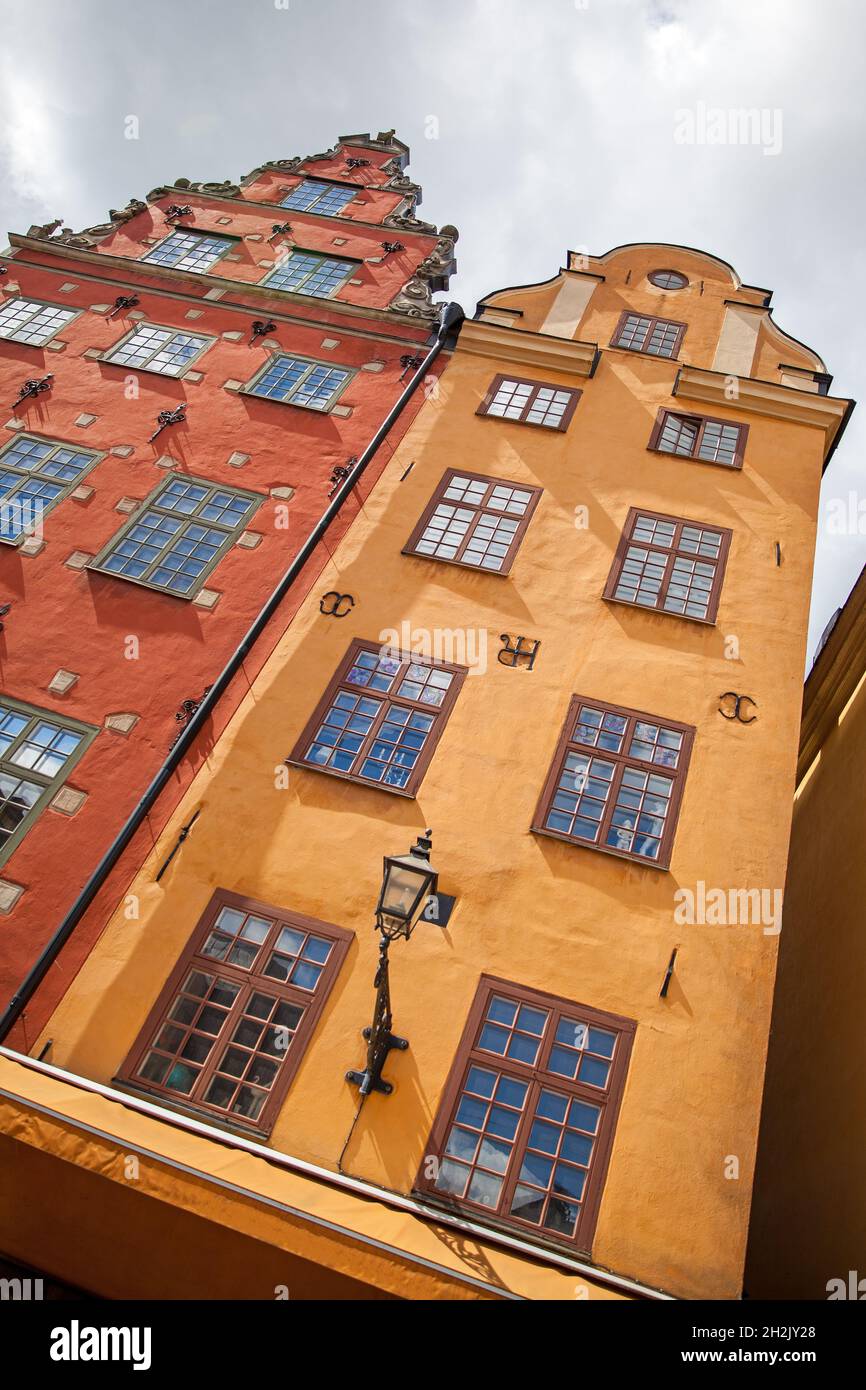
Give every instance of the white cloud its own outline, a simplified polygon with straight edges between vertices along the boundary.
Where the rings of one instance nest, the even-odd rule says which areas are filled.
[[[32,204],[47,210],[67,182],[62,139],[63,115],[46,95],[44,87],[22,71],[6,53],[0,60],[0,164],[2,175],[12,195],[23,203]]]
[[[416,0],[297,0],[278,11],[270,0],[117,0],[109,7],[100,0],[40,0],[38,38],[9,14],[4,25],[5,96],[0,97],[3,229],[61,213],[78,226],[105,220],[107,210],[175,176],[234,179],[264,159],[325,149],[343,131],[394,127],[413,146],[413,175],[426,189],[422,216],[460,227],[460,276],[452,288],[471,313],[478,298],[501,285],[550,278],[570,244],[601,252],[618,243],[654,238],[705,247],[733,263],[746,281],[774,288],[778,323],[825,356],[840,394],[864,395],[861,335],[864,257],[861,248],[866,198],[860,174],[866,131],[862,70],[866,12],[857,0],[839,0],[826,12],[805,0],[646,0],[441,0],[429,7]],[[681,146],[674,142],[674,112],[699,102],[725,107],[765,107],[783,112],[783,152],[769,159],[757,147]],[[821,531],[810,642],[845,595],[866,558],[866,536],[833,537]],[[856,412],[825,484],[825,499],[861,488],[866,419]],[[141,121],[141,140],[123,140],[123,118],[133,112]],[[426,118],[439,118],[439,139],[425,139]]]

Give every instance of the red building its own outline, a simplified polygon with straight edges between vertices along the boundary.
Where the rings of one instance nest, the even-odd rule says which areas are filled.
[[[409,148],[389,133],[345,136],[327,153],[264,164],[237,183],[162,186],[79,235],[50,224],[10,238],[0,280],[0,379],[8,416],[0,416],[0,912],[0,1006],[7,1003],[165,762],[170,748],[337,494],[344,505],[328,529],[328,546],[337,542],[422,401],[425,375],[440,372],[448,351],[424,364],[431,342],[446,342],[430,293],[447,287],[457,233],[417,219],[420,190],[405,174]],[[108,910],[152,843],[153,819],[141,822],[9,1041],[25,1050],[101,928]],[[170,771],[175,794],[159,799],[159,816],[165,816],[330,556],[320,541],[205,723],[194,750]],[[367,469],[364,454],[398,402],[403,407]],[[366,470],[353,489],[350,478],[357,458]]]

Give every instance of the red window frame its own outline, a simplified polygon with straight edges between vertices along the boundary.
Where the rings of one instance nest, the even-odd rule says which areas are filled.
[[[539,1240],[589,1252],[607,1174],[636,1026],[635,1021],[489,975],[482,976],[445,1086],[414,1188],[426,1198],[480,1217],[488,1223],[516,1229]],[[544,1191],[539,1171],[551,1159],[567,1168],[564,1177],[573,1181],[575,1173],[586,1172],[574,1233],[543,1226],[555,1198],[552,1172],[537,1222],[511,1212],[515,1189]],[[503,1179],[495,1206],[472,1199],[472,1176],[456,1173],[457,1182],[466,1184],[462,1194],[447,1190],[455,1167],[482,1173],[482,1182]],[[570,1125],[535,1113],[543,1091],[548,1094],[542,1110],[550,1114],[551,1098],[567,1104],[566,1116],[585,1116]],[[517,1006],[513,1025],[487,1018],[497,1000]],[[495,1073],[507,1080],[505,1089],[498,1079],[491,1094],[489,1083],[479,1086],[472,1073]],[[495,1046],[512,1050],[505,1054],[480,1045],[488,1027],[496,1032]],[[521,1182],[521,1172],[529,1150],[535,1180]],[[596,1032],[603,1036],[604,1056],[593,1053]],[[449,1138],[455,1125],[462,1131],[449,1147]],[[530,1017],[532,1033],[521,1031],[525,1017]],[[495,1153],[491,1160],[484,1153],[486,1139]],[[588,1110],[600,1111],[595,1129]],[[609,1035],[615,1035],[610,1056],[607,1051]],[[537,1014],[546,1014],[540,1034]],[[598,1071],[608,1065],[604,1085]],[[532,1041],[538,1041],[535,1056],[530,1057]],[[464,1113],[463,1100],[469,1100],[469,1116]],[[567,1042],[556,1037],[561,1025]],[[571,1023],[585,1030],[582,1039]],[[479,1135],[472,1154],[472,1134]],[[575,1075],[567,1075],[573,1058]],[[495,1010],[507,1020],[507,1011]],[[550,1071],[551,1061],[561,1069]],[[584,1071],[586,1061],[595,1069]]]
[[[526,424],[551,432],[563,432],[567,429],[582,394],[581,390],[552,382],[523,378],[507,373],[500,373],[495,376],[475,414],[514,424]],[[504,382],[512,382],[518,386],[528,386],[532,388],[522,405],[519,417],[512,418],[501,415],[490,415],[490,409],[500,388]],[[546,424],[542,421],[532,421],[528,417],[537,406],[540,391],[548,391],[565,393],[571,396],[557,425]]]
[[[572,695],[557,747],[530,826],[533,832],[597,852],[610,854],[653,869],[668,870],[696,730],[691,725],[584,696]],[[584,710],[598,712],[625,721],[618,748],[601,743],[602,735],[611,743],[618,737],[614,731],[600,730],[597,744],[584,741],[588,728],[581,717]],[[553,816],[560,820],[581,821],[587,829],[594,821],[600,826],[594,839],[546,823]],[[681,736],[679,749],[664,750],[658,737],[654,744],[641,734],[643,730],[662,730]],[[640,758],[630,751],[635,742],[652,754],[677,755],[676,765]],[[656,858],[634,851],[633,844],[640,837],[645,844],[658,840]],[[645,821],[661,821],[661,835]],[[651,777],[671,783],[664,792]],[[578,767],[582,758],[590,760],[585,770]],[[608,836],[614,836],[617,843],[607,844]],[[643,786],[637,773],[646,774]],[[657,804],[667,802],[663,812]],[[608,776],[607,765],[614,765]]]
[[[403,554],[440,563],[453,564],[479,573],[506,576],[510,571],[542,492],[540,488],[497,477],[488,476],[459,469],[449,469],[442,477],[403,550]],[[475,512],[474,517],[457,548],[457,554],[453,557],[421,553],[417,548],[438,508],[443,505],[452,506],[456,509]],[[472,539],[477,538],[480,530],[489,529],[491,519],[517,520],[516,528],[507,544],[507,550],[498,569],[468,562],[464,557]],[[491,508],[497,490],[511,489],[522,494],[529,494],[529,499],[522,514],[509,516],[508,510]],[[449,498],[447,494],[455,479],[466,479],[470,484],[485,485],[486,491],[475,500]]]
[[[635,310],[626,310],[620,316],[609,346],[651,357],[657,360],[676,360],[688,326],[686,323],[642,313]],[[665,328],[672,327],[678,330],[670,353],[652,353],[647,351],[646,345],[651,339],[654,331],[660,325]],[[640,347],[624,344],[620,340],[627,322],[631,318],[645,319],[648,324]]]
[[[730,529],[632,506],[628,514],[603,595],[606,600],[673,617],[680,617],[707,625],[715,625],[732,534]],[[677,584],[675,565],[678,560],[710,567],[714,570],[705,617],[666,608],[664,604],[672,586]],[[655,603],[641,603],[635,598],[628,598],[617,592],[629,554],[632,548],[645,550],[664,559],[665,565]],[[686,527],[720,536],[718,557],[706,556],[681,548]],[[673,542],[667,547],[650,540],[635,538],[633,534],[640,517],[674,526]]]
[[[352,642],[287,760],[288,765],[336,777],[367,787],[410,798],[416,795],[452,711],[467,671],[465,667],[383,647],[382,643],[356,638]],[[408,777],[402,787],[364,776],[357,769],[364,765],[383,738],[383,726],[389,723],[388,716],[392,707],[414,714],[433,717]],[[397,693],[409,677],[409,666],[447,673],[452,677],[441,704],[437,706]],[[348,679],[362,654],[370,654],[398,663],[388,690],[354,683]],[[347,769],[311,760],[308,755],[313,743],[339,751],[340,727],[354,738],[361,733],[361,744],[352,753],[351,765]],[[340,694],[379,702],[380,707],[372,717],[359,703],[338,713],[340,722],[328,726],[328,738],[336,737],[338,742],[333,744],[317,739]],[[392,746],[406,757],[411,749],[401,750],[398,744]],[[352,725],[355,720],[359,721],[357,731]],[[364,727],[369,717],[372,721],[368,727]],[[349,719],[342,721],[344,711]]]
[[[718,417],[710,417],[662,407],[658,413],[647,448],[672,457],[686,458],[704,464],[732,469],[742,469],[749,430],[748,424]],[[739,431],[734,458],[731,462],[714,458],[702,457],[699,451],[705,439],[707,426],[715,426],[733,428]],[[697,427],[693,450],[687,453],[679,450],[662,448],[661,442],[667,422],[670,417]]]
[[[145,1091],[174,1107],[216,1120],[229,1127],[269,1135],[321,1016],[354,934],[347,929],[219,889],[213,896],[146,1019],[116,1078],[129,1088]],[[243,1086],[258,1091],[269,1089],[254,1080],[256,1066],[276,1062],[278,1069],[258,1115],[252,1119],[202,1098],[213,1082],[230,1076],[237,1099]],[[200,1049],[208,1037],[214,1039],[205,1058],[188,1059],[201,1068],[187,1093],[139,1074],[150,1053],[170,1058],[166,1076],[187,1064],[182,1051],[190,1045]],[[230,1004],[211,986],[205,995],[184,988],[195,975],[210,976],[237,992]],[[270,925],[262,941],[248,940],[225,927],[226,913],[244,916],[237,932],[247,930],[261,937],[264,922]],[[291,1034],[282,1059],[268,1045],[270,1035],[281,1026]],[[248,1055],[243,1072],[223,1072],[221,1068],[229,1050]],[[284,981],[263,972],[277,953],[290,976]],[[266,1017],[257,1002],[255,1015],[247,1012],[256,997],[273,997],[277,1002]],[[224,1016],[217,1033],[198,1027],[207,1013]],[[304,936],[294,955],[288,947],[276,950],[285,933]],[[228,961],[230,951],[254,951],[250,967]],[[287,1015],[302,1007],[303,1014],[293,1030],[280,1013],[280,1005],[287,1005]],[[251,1034],[261,1022],[258,1042],[235,1040],[243,1024]],[[326,961],[303,957],[306,950],[321,956],[321,941],[331,942]],[[168,1028],[185,1034],[176,1044],[160,1045]],[[212,950],[228,938],[224,959],[205,952],[209,942]],[[181,1021],[168,1017],[176,1010],[184,1016]],[[317,980],[309,978],[320,970]]]

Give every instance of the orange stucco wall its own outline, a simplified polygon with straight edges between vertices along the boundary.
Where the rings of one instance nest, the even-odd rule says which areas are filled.
[[[676,890],[702,882],[725,889],[780,888],[784,879],[822,446],[821,431],[776,419],[752,417],[746,466],[741,473],[646,452],[659,406],[682,408],[671,395],[678,364],[618,351],[605,353],[592,380],[480,355],[466,337],[319,585],[354,594],[357,605],[343,621],[322,616],[315,596],[305,603],[131,889],[141,910],[120,907],[43,1035],[54,1039],[50,1061],[106,1082],[116,1074],[206,903],[217,886],[340,924],[357,935],[271,1137],[274,1147],[334,1167],[350,1130],[358,1099],[343,1073],[363,1060],[361,1030],[370,1020],[376,947],[372,921],[384,853],[405,852],[419,830],[431,825],[441,889],[459,899],[448,930],[425,924],[391,952],[395,1027],[412,1045],[388,1060],[394,1095],[368,1100],[343,1159],[344,1171],[401,1191],[410,1190],[480,975],[485,972],[637,1020],[637,1033],[591,1257],[599,1264],[684,1297],[739,1297],[777,940],[758,925],[685,927],[674,920]],[[354,635],[374,640],[405,622],[428,632],[476,630],[489,643],[486,670],[469,675],[415,802],[297,768],[279,790],[274,779]],[[694,725],[697,732],[669,873],[538,836],[529,828],[572,692]],[[606,603],[601,597],[627,510],[633,505],[731,528],[734,534],[716,627]],[[400,552],[445,468],[459,466],[543,488],[543,495],[508,579],[402,556]],[[568,432],[560,435],[475,415],[494,373],[508,370],[584,390]],[[665,298],[667,317],[689,317],[686,361],[710,365],[731,280],[716,262],[717,292]],[[602,285],[575,336],[605,343],[630,293]],[[542,641],[534,671],[510,670],[495,661],[503,631]],[[757,701],[758,719],[747,727],[720,717],[719,695],[733,688]],[[204,810],[170,873],[156,886],[153,876],[183,822],[199,804]],[[544,319],[558,286],[507,295]],[[676,263],[695,279],[710,277],[707,260],[679,250]],[[673,947],[680,949],[668,997],[658,995]],[[741,419],[735,405],[705,412]]]

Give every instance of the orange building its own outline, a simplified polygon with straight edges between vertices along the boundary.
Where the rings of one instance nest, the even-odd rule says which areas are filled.
[[[0,1054],[0,1159],[24,1196],[3,1219],[5,1253],[72,1284],[111,1296],[299,1298],[736,1298],[740,1297],[797,749],[799,703],[820,477],[849,414],[817,355],[775,326],[768,291],[743,284],[724,260],[680,246],[639,244],[577,258],[550,281],[489,294],[319,582],[250,689],[28,1056]]]
[[[866,1296],[866,1209],[858,1165],[864,1131],[859,1032],[860,1012],[866,993],[862,939],[862,905],[865,893],[863,777],[866,759],[866,569],[843,606],[832,618],[806,683],[782,937],[761,1126],[746,1281],[750,1296],[761,1298],[863,1300]]]

